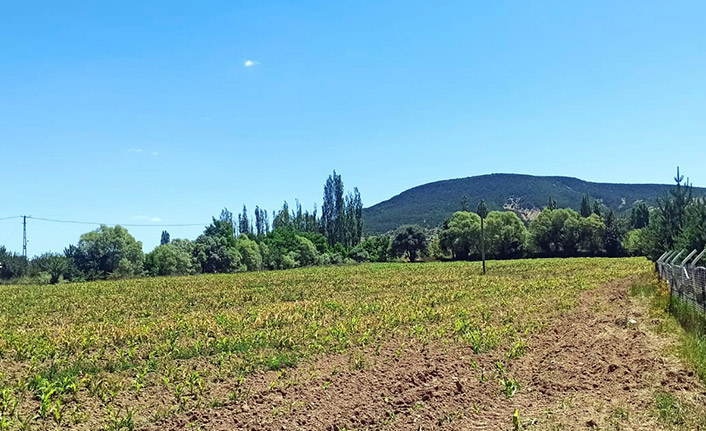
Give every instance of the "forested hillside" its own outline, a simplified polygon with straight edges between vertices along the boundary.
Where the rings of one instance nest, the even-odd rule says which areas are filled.
[[[644,201],[649,205],[655,204],[657,198],[670,190],[671,185],[653,184],[621,184],[588,182],[576,178],[553,176],[549,177],[515,174],[490,174],[471,177],[433,182],[409,189],[392,198],[365,209],[363,213],[366,232],[370,234],[386,232],[404,224],[418,224],[425,227],[439,226],[454,212],[464,208],[475,209],[479,200],[484,199],[491,210],[501,209],[511,201],[525,209],[540,209],[546,205],[550,197],[556,201],[557,207],[579,209],[584,195],[589,195],[606,207],[617,212],[629,211],[635,202]],[[706,188],[693,188],[694,194],[698,196],[706,195]]]

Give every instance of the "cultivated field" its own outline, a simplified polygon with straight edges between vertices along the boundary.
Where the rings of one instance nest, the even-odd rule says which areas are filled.
[[[629,314],[646,321],[646,309],[627,296],[631,280],[650,280],[651,263],[636,259],[557,259],[490,262],[488,276],[480,276],[478,263],[376,264],[223,275],[147,279],[48,286],[0,286],[0,429],[284,429],[510,429],[521,425],[528,429],[545,429],[574,421],[582,428],[603,425],[601,420],[615,414],[628,425],[638,420],[650,430],[662,423],[647,404],[634,413],[633,399],[614,394],[606,381],[642,400],[653,400],[652,387],[669,386],[658,379],[673,372],[687,393],[702,391],[696,377],[674,360],[657,358],[669,341],[625,323]],[[586,390],[600,399],[624,401],[624,405],[591,419],[576,413],[601,410],[579,395]],[[512,425],[515,408],[520,408],[520,424]],[[574,413],[569,398],[580,404]],[[671,425],[691,424],[686,419]]]

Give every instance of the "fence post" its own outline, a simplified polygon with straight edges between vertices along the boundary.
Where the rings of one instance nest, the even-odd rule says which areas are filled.
[[[706,267],[700,266],[702,267],[696,266],[700,260],[706,255],[706,247],[702,252],[693,259],[691,265],[693,272],[693,277],[694,286],[695,290],[699,288],[699,284],[700,282],[701,302],[702,310],[706,311]]]

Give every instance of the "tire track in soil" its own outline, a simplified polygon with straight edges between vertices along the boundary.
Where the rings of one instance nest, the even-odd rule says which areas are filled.
[[[332,355],[287,371],[272,389],[270,384],[279,377],[277,372],[258,373],[245,383],[246,399],[229,402],[219,408],[205,408],[178,415],[147,429],[156,431],[193,429],[214,430],[416,430],[512,430],[512,413],[518,408],[528,430],[561,429],[601,429],[644,430],[663,429],[651,414],[654,392],[658,390],[670,392],[695,405],[703,405],[706,397],[697,376],[671,357],[662,354],[675,337],[649,332],[645,305],[628,297],[629,280],[619,280],[581,294],[577,308],[551,322],[545,329],[530,339],[528,352],[520,358],[508,361],[501,349],[485,354],[475,354],[468,348],[405,342],[391,342],[364,356],[367,363],[363,369],[352,371],[350,355]],[[505,362],[506,372],[520,383],[520,391],[511,399],[506,398],[494,373],[498,359]],[[219,389],[225,394],[236,388],[231,384]],[[626,325],[626,317],[637,320],[637,325]]]

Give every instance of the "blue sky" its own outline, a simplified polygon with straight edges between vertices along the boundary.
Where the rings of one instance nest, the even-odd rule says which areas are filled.
[[[574,176],[593,181],[630,182],[669,182],[676,164],[698,185],[706,185],[704,165],[706,88],[706,3],[649,1],[518,1],[232,2],[131,1],[115,2],[4,2],[0,16],[0,160],[4,182],[0,217],[24,214],[40,217],[118,223],[144,223],[156,226],[129,229],[150,250],[159,240],[160,224],[206,223],[225,206],[237,211],[245,202],[251,210],[257,205],[272,210],[298,197],[306,207],[321,201],[323,181],[333,168],[340,172],[347,187],[359,186],[365,205],[375,204],[406,189],[430,181],[495,172]],[[29,255],[49,250],[60,251],[92,227],[29,221]],[[22,249],[19,220],[0,221],[0,240],[12,250]],[[173,237],[196,237],[201,227],[168,228]]]

